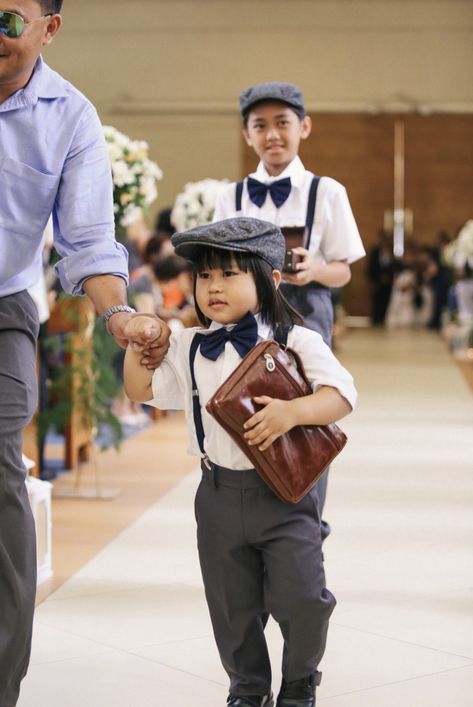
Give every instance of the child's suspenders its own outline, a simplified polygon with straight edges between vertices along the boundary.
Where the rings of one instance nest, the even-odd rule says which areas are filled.
[[[305,224],[308,232],[307,241],[305,248],[309,248],[314,220],[318,185],[320,180],[320,176],[314,175],[310,187],[308,199],[308,205]],[[242,206],[242,196],[244,184],[244,179],[236,183],[235,203],[236,211],[240,213]]]
[[[194,366],[196,354],[202,340],[206,334],[196,333],[192,340],[189,353],[189,362],[192,386],[193,413],[195,429],[198,442],[201,453],[207,458],[204,448],[204,435],[199,394],[196,382]],[[287,345],[287,340],[290,327],[286,326],[287,325],[278,327],[274,334],[274,340],[284,347]]]

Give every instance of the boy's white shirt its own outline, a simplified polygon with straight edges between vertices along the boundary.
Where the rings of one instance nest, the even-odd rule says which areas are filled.
[[[193,415],[192,390],[189,361],[189,351],[191,342],[195,333],[209,333],[222,325],[212,322],[209,330],[197,328],[187,329],[171,335],[168,353],[158,369],[154,371],[152,381],[153,399],[149,404],[161,409],[184,409],[190,438],[189,454],[201,455],[195,431]],[[218,423],[206,412],[205,405],[217,389],[228,377],[242,360],[231,342],[227,342],[224,351],[216,361],[209,360],[197,352],[195,360],[195,375],[200,398],[205,439],[205,451],[214,463],[232,469],[249,469],[251,465],[247,458]],[[289,333],[287,345],[301,356],[307,377],[315,391],[322,386],[333,386],[354,407],[357,396],[352,377],[340,363],[318,333],[296,325]],[[257,316],[259,340],[271,338],[272,333],[269,327]]]
[[[325,176],[320,179],[318,187],[314,222],[309,251],[314,259],[330,262],[336,260],[345,260],[351,263],[363,257],[366,253],[350,205],[345,187],[334,179]],[[313,174],[306,170],[300,158],[296,157],[280,175],[273,177],[269,175],[262,162],[258,166],[257,170],[248,176],[267,184],[287,177],[291,178],[291,192],[287,200],[278,209],[268,194],[262,207],[258,207],[250,200],[246,186],[246,179],[242,195],[242,210],[237,212],[235,206],[236,184],[232,183],[222,189],[217,199],[213,220],[217,221],[242,215],[268,221],[280,227],[289,226],[305,226],[309,192]]]

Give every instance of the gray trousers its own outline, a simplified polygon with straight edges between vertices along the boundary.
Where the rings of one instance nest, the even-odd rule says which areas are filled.
[[[286,680],[293,681],[315,673],[325,649],[329,618],[335,605],[335,597],[326,589],[321,550],[320,521],[317,496],[314,490],[296,505],[281,502],[261,479],[255,470],[239,471],[224,469],[215,465],[209,470],[203,465],[203,475],[195,499],[199,556],[207,601],[216,641],[222,663],[230,679],[230,692],[239,695],[265,695],[271,690],[271,669],[264,632],[264,616],[268,611],[279,625],[284,641],[282,673]]]
[[[0,298],[0,707],[13,707],[17,702],[21,680],[25,676],[29,662],[36,583],[36,544],[34,523],[25,485],[25,470],[22,460],[22,431],[33,415],[36,404],[36,340],[38,329],[36,309],[27,291]]]
[[[281,290],[290,305],[304,317],[304,325],[308,328],[321,334],[326,344],[331,348],[332,342],[332,332],[334,320],[333,308],[330,290],[325,287],[320,287],[313,283],[300,287],[286,283],[281,283]],[[322,516],[326,499],[329,467],[318,481],[316,486],[319,502],[319,509]],[[321,525],[322,539],[324,540],[330,533],[330,525],[323,519]]]

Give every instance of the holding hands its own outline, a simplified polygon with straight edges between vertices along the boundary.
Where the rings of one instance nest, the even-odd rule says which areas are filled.
[[[164,357],[169,347],[170,330],[167,324],[155,315],[140,313],[131,314],[125,313],[118,313],[109,319],[109,330],[119,345],[125,348],[129,343],[134,351],[143,354],[140,363],[148,369],[153,370],[158,366]]]

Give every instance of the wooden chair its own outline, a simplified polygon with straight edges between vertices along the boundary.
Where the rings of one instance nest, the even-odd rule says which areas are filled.
[[[71,378],[71,387],[70,392],[72,403],[72,411],[65,425],[65,469],[75,469],[80,461],[86,461],[90,459],[93,445],[93,429],[92,422],[84,412],[83,395],[93,394],[90,364],[92,354],[95,313],[93,306],[87,297],[69,297],[59,301],[52,313],[48,325],[48,331],[49,335],[60,334],[69,334],[69,343],[64,358],[64,365],[85,370],[87,380],[84,387],[84,376],[74,372]]]

